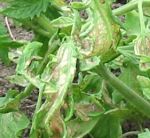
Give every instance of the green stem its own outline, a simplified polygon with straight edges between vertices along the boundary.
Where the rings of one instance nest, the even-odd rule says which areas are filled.
[[[103,64],[100,64],[97,69],[97,73],[100,75],[115,88],[124,98],[138,110],[148,117],[150,117],[150,103],[144,99],[144,98],[137,94],[137,92],[136,92],[129,87],[121,81],[116,77],[109,71],[108,70]]]
[[[125,5],[113,10],[113,14],[117,16],[119,16],[127,13],[128,12],[138,8],[138,0],[136,0],[131,2],[130,2]],[[143,6],[145,7],[149,7],[150,5],[150,0],[143,0]]]
[[[132,132],[128,132],[123,134],[123,138],[125,138],[129,136],[137,135],[141,132],[137,131],[130,131]]]
[[[140,21],[141,31],[142,37],[145,33],[145,27],[144,18],[142,6],[143,2],[143,0],[138,0],[138,4],[139,16]]]

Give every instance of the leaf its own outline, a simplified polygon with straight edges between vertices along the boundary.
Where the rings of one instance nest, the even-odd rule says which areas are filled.
[[[87,8],[90,4],[91,2],[91,0],[84,0],[84,2],[71,2],[71,7],[74,9],[79,10],[83,10]]]
[[[96,57],[87,58],[89,59],[84,59],[80,61],[80,71],[87,71],[92,69],[98,65],[99,65],[100,61],[100,58],[95,56]]]
[[[16,138],[21,137],[22,131],[23,129],[27,128],[29,124],[29,120],[28,119],[24,114],[17,112],[9,112],[11,113],[4,114],[0,114],[0,127],[1,125],[0,130],[1,134],[0,135],[1,138]]]
[[[137,78],[142,89],[144,97],[145,96],[149,101],[150,99],[150,79],[146,77],[142,76],[137,76]]]
[[[101,116],[98,122],[94,128],[93,129],[91,133],[94,138],[120,138],[122,133],[121,128],[120,122],[119,118],[116,117],[112,115],[105,115]]]
[[[8,56],[9,48],[17,48],[23,46],[25,42],[21,41],[15,41],[11,40],[7,33],[7,31],[4,27],[4,26],[0,24],[0,57],[5,64],[9,64],[10,61],[9,60]]]
[[[51,24],[53,27],[60,28],[69,27],[67,26],[72,26],[73,24],[74,23],[72,18],[68,17],[62,17],[64,16],[60,17],[52,21]]]
[[[141,91],[140,86],[137,79],[137,75],[143,74],[142,71],[141,73],[137,64],[133,64],[132,62],[128,61],[124,63],[124,67],[122,67],[121,74],[120,73],[119,79],[125,83],[127,85],[134,90],[139,93],[141,93]],[[116,92],[116,89],[113,93],[113,99],[116,103],[121,102],[119,101],[123,99],[123,98],[120,94]]]
[[[39,58],[38,54],[42,45],[42,43],[36,42],[30,42],[32,43],[28,43],[25,47],[23,51],[23,54],[20,56],[19,61],[16,68],[16,72],[20,74],[26,74],[30,66],[30,71],[33,71],[36,67],[36,65],[38,62]],[[35,64],[33,64],[34,62]]]
[[[24,78],[23,76],[19,75],[11,75],[13,76],[8,76],[7,79],[12,83],[20,86],[25,87],[29,84],[28,83]]]
[[[7,33],[7,29],[5,28],[4,24],[0,23],[0,36],[3,35]]]
[[[9,52],[8,48],[1,48],[0,46],[0,58],[4,63],[8,65],[10,61],[9,62],[8,54],[8,50]]]
[[[118,77],[131,88],[138,92],[140,92],[140,87],[137,80],[137,75],[142,74],[142,71],[141,73],[137,65],[135,64],[129,63],[131,62],[126,62],[125,65],[126,63],[125,67],[123,67],[121,72],[122,72],[120,76]]]
[[[0,113],[7,113],[11,111],[15,111],[18,110],[18,103],[14,102],[13,102],[15,98],[15,95],[16,97],[19,93],[17,91],[13,90],[9,90],[6,95],[5,97],[0,97]]]
[[[92,118],[88,121],[83,121],[79,119],[75,119],[70,121],[66,124],[68,132],[68,138],[81,138],[83,137],[91,131],[96,124],[99,119],[99,117],[94,117]]]
[[[144,12],[145,15],[150,17],[150,11],[149,7],[145,7],[143,8]]]
[[[150,62],[149,64],[150,58],[150,33],[145,33],[144,37],[143,35],[139,35],[137,38],[136,40],[135,38],[135,44],[134,46],[135,54],[139,56],[140,58],[140,68],[141,70],[146,71],[150,69]]]
[[[33,18],[35,16],[39,16],[41,13],[46,11],[49,3],[49,0],[15,0],[11,2],[10,3],[9,7],[3,10],[2,13],[7,16],[10,17],[18,19],[20,19],[29,18],[27,17]]]
[[[95,94],[99,92],[101,88],[102,79],[96,74],[92,73],[94,74],[90,73],[92,74],[89,74],[85,76],[80,84],[80,89],[85,92],[88,93]]]
[[[139,35],[140,31],[141,33],[139,18],[138,13],[136,11],[132,11],[132,12],[127,13],[125,19],[125,27],[127,31],[128,34],[131,35]]]
[[[49,133],[55,128],[51,127],[54,116],[59,113],[60,108],[62,105],[64,101],[64,99],[68,91],[68,89],[71,85],[74,78],[76,66],[77,55],[77,51],[75,46],[74,43],[70,37],[68,40],[67,40],[63,43],[62,44],[57,53],[57,61],[51,72],[47,77],[47,81],[46,85],[48,85],[48,87],[45,86],[46,89],[43,90],[43,93],[48,97],[46,101],[35,114],[33,122],[33,126],[31,132],[31,134],[32,136],[37,135],[41,132],[41,128],[48,126],[50,130],[46,130],[48,134]],[[38,132],[37,130],[39,129],[40,131]],[[48,84],[51,83],[50,85]]]
[[[150,132],[147,128],[146,131],[139,134],[138,133],[138,138],[149,138],[150,136]]]
[[[130,45],[126,46],[118,47],[117,50],[126,58],[135,64],[139,63],[138,62],[138,57],[135,55],[134,50],[134,46],[133,45]]]

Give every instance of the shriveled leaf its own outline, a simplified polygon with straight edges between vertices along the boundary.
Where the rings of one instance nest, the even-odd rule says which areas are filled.
[[[143,35],[145,36],[141,35],[143,36],[138,36],[136,40],[135,39],[135,43],[134,50],[136,55],[140,56],[140,66],[141,70],[146,71],[149,69],[150,69],[150,62],[149,64],[150,60],[150,35],[149,33],[147,34]]]
[[[16,138],[21,137],[22,131],[26,128],[28,127],[29,123],[29,121],[27,117],[23,114],[19,112],[9,112],[11,113],[1,114],[0,112],[0,127],[1,125],[0,130],[1,134],[0,135],[1,138]]]
[[[99,5],[99,3],[94,1],[92,1],[90,6],[92,7],[90,8],[95,10],[91,10],[91,14],[88,19],[83,26],[85,25],[88,26],[84,33],[83,30],[84,30],[82,27],[80,36],[86,36],[83,38],[81,37],[82,42],[81,45],[81,53],[87,58],[94,56],[100,56],[101,59],[105,62],[107,62],[113,58],[111,57],[114,57],[115,50],[117,46],[120,39],[120,28],[118,24],[115,21],[112,15],[110,7],[107,4],[107,3]],[[102,15],[101,17],[101,12],[98,8],[102,8],[103,12],[103,16]],[[102,17],[104,16],[106,17],[105,19]],[[90,22],[89,24],[86,22]],[[107,19],[107,24],[106,22]]]
[[[140,56],[140,60],[139,65],[141,71],[146,71],[150,70],[150,56]]]
[[[34,120],[34,124],[33,126],[31,135],[37,135],[39,132],[37,130],[45,126],[49,127],[49,132],[46,130],[48,134],[51,131],[55,131],[55,129],[53,127],[53,120],[55,120],[54,116],[59,114],[59,112],[60,108],[64,101],[64,99],[71,84],[74,78],[76,66],[77,54],[76,48],[72,39],[68,39],[67,41],[63,43],[57,53],[57,61],[54,68],[53,68],[51,73],[47,79],[47,80],[49,87],[44,87],[47,88],[43,90],[43,92],[48,98],[49,96],[49,100],[45,102],[37,112],[35,115]],[[49,82],[50,83],[54,85],[49,85]],[[40,122],[44,122],[42,123],[40,125]]]
[[[20,58],[19,59],[19,63],[18,61],[17,67],[16,69],[17,73],[22,74],[24,74],[29,71],[29,67],[30,67],[30,71],[33,71],[35,69],[35,65],[38,64],[38,60],[40,60],[38,54],[40,49],[42,45],[42,43],[36,42],[32,42],[26,45],[22,54]],[[34,67],[32,62],[36,63],[34,65]],[[30,65],[31,63],[32,65]]]
[[[35,16],[39,16],[41,13],[46,11],[49,4],[49,0],[17,0],[10,2],[10,3],[9,7],[3,10],[2,13],[9,17],[20,19],[23,18],[23,19],[25,18],[29,18],[27,17],[33,18]]]

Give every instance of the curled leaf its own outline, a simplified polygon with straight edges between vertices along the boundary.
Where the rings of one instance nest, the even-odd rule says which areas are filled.
[[[112,16],[112,14],[110,11],[109,5],[107,4],[102,4],[101,9],[101,11],[98,10],[97,7],[93,6],[90,7],[96,10],[92,11],[91,9],[91,16],[90,16],[88,21],[91,22],[91,21],[94,23],[90,23],[89,27],[86,29],[90,28],[88,34],[87,32],[87,36],[83,38],[81,38],[82,42],[81,41],[82,49],[82,54],[86,57],[96,56],[100,56],[102,57],[108,53],[110,51],[114,50],[118,44],[118,43],[120,39],[120,29],[119,25],[116,24]],[[86,33],[85,32],[81,32],[81,36],[84,36],[82,35]],[[88,25],[86,24],[85,24],[86,26]],[[84,29],[80,29],[83,30],[85,30]],[[84,26],[82,27],[84,28]],[[92,26],[92,30],[91,28]],[[104,16],[106,17],[103,17]]]
[[[135,54],[141,56],[150,56],[150,34],[149,34],[145,36],[140,36],[136,39],[135,44],[134,51],[135,49]]]
[[[140,69],[145,71],[149,69],[150,69],[150,34],[146,34],[148,35],[136,37],[138,38],[135,40],[135,44],[134,49],[136,55],[140,57]]]

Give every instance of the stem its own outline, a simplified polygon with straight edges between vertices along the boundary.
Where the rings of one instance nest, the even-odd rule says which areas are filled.
[[[108,70],[101,62],[97,69],[97,73],[100,75],[115,88],[128,102],[134,106],[137,110],[141,112],[145,115],[150,118],[150,103],[144,99],[144,98],[139,95],[133,90],[121,81],[116,77],[109,71]]]
[[[145,27],[144,18],[142,6],[143,2],[143,0],[138,0],[138,4],[139,16],[140,21],[141,31],[142,37],[145,33]]]
[[[16,40],[12,32],[9,24],[8,17],[6,15],[5,19],[5,23],[7,27],[9,34],[13,41],[15,41]]]
[[[132,135],[138,135],[139,133],[139,131],[130,131],[132,132],[128,132],[123,134],[123,138],[125,138]]]
[[[35,115],[40,108],[42,103],[42,99],[43,93],[45,87],[44,84],[41,90],[39,90],[39,93],[38,98],[36,106],[35,113]]]
[[[128,12],[138,8],[138,0],[136,0],[131,2],[130,2],[125,5],[113,10],[113,14],[117,16],[123,15],[124,14]],[[143,6],[145,7],[149,7],[150,5],[150,0],[143,0]]]

